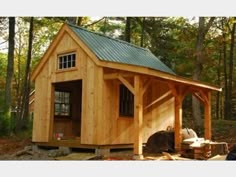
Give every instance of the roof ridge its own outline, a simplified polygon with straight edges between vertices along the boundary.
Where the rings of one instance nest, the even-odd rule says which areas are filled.
[[[150,52],[150,50],[146,48],[140,47],[136,45],[125,41],[120,39],[113,38],[109,36],[93,31],[91,31],[83,27],[80,27],[75,25],[68,22],[66,22],[68,25],[82,30],[92,33],[96,35],[98,35],[103,37],[108,38],[115,41],[122,43],[123,43],[132,47],[133,47],[144,50]]]

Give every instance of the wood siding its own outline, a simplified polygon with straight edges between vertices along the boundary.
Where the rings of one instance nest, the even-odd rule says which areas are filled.
[[[134,118],[119,117],[119,84],[122,82],[117,79],[104,80],[104,68],[97,65],[87,52],[86,52],[67,33],[64,33],[53,51],[52,51],[43,68],[37,76],[35,80],[35,92],[34,113],[33,142],[49,142],[53,137],[53,133],[63,127],[67,136],[73,135],[73,131],[81,128],[81,136],[80,138],[81,144],[96,145],[102,145],[129,144],[134,142]],[[78,80],[82,80],[82,102],[81,127],[76,127],[81,125],[76,125],[69,121],[54,121],[54,87],[56,83],[71,81],[76,81]],[[174,120],[174,97],[166,97],[145,110],[144,109],[143,128],[143,142],[145,143],[150,135],[160,130],[165,130],[169,125],[173,126]],[[153,81],[147,89],[143,97],[144,107],[159,98],[165,93],[169,91],[168,85],[162,82],[157,81]],[[57,55],[72,51],[76,51],[76,67],[59,71],[57,69]],[[134,77],[127,77],[126,80],[133,85],[134,83]],[[149,79],[146,76],[141,79]],[[109,69],[112,71],[117,71],[114,69]]]
[[[103,131],[100,131],[99,144],[128,144],[134,142],[134,117],[119,117],[119,86],[120,82],[117,80],[109,80],[103,81],[104,91],[103,89],[104,101],[104,114],[103,119],[100,119],[100,129]],[[143,126],[143,142],[145,143],[150,135],[160,130],[165,130],[169,126],[174,126],[174,98],[175,97],[171,96],[155,104],[146,110],[144,111]],[[154,100],[158,98],[164,93],[168,92],[168,85],[157,81],[152,83],[143,96],[144,100],[144,107],[148,104]]]
[[[63,82],[69,81],[82,80],[84,71],[83,64],[85,59],[87,59],[87,55],[67,33],[64,33],[60,41],[56,46],[47,60],[43,68],[37,76],[35,80],[35,92],[34,111],[33,134],[32,140],[35,142],[47,142],[52,139],[53,135],[53,129],[54,129],[53,125],[54,119],[53,108],[54,96],[53,98],[54,90],[53,84]],[[66,69],[62,71],[57,71],[57,55],[64,53],[70,52],[75,50],[76,54],[76,67],[74,68]],[[57,126],[61,127],[63,121],[59,121]],[[65,134],[71,134],[68,127]],[[71,128],[71,123],[67,122],[65,126],[70,126]],[[73,127],[74,129],[77,127]]]

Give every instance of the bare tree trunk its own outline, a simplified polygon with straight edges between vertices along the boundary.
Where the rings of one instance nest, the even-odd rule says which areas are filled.
[[[234,49],[235,43],[234,45],[235,41],[235,28],[236,23],[233,23],[233,26],[231,32],[231,41],[230,46],[229,63],[229,72],[228,89],[228,115],[227,119],[232,119],[232,96],[233,80],[233,76],[234,60],[233,62],[234,58]],[[236,19],[234,16],[234,20]]]
[[[220,85],[221,81],[220,77],[221,75],[221,71],[220,69],[222,57],[222,52],[220,49],[219,54],[220,52],[219,57],[218,63],[217,74],[217,85]],[[216,95],[216,119],[219,120],[220,118],[220,92],[217,92]]]
[[[196,47],[196,58],[195,67],[193,75],[193,79],[196,80],[200,80],[200,78],[203,67],[204,60],[203,55],[203,43],[206,35],[214,20],[214,16],[213,18],[212,16],[206,26],[205,23],[205,17],[199,17],[199,25],[197,38]],[[199,133],[202,121],[201,116],[200,103],[198,99],[196,97],[192,96],[192,104],[193,116],[195,123],[195,128],[198,133]]]
[[[141,37],[140,46],[143,47],[144,45],[144,37],[145,23],[145,17],[143,17],[142,24],[142,30]]]
[[[29,37],[28,49],[26,65],[24,80],[23,90],[22,107],[20,113],[20,118],[17,123],[17,131],[20,131],[22,128],[27,127],[29,112],[29,103],[30,85],[30,68],[32,52],[33,33],[33,25],[34,17],[31,17],[30,20]]]
[[[78,17],[76,21],[76,25],[79,26],[81,26],[82,25],[83,17]]]
[[[11,93],[12,89],[12,82],[14,70],[14,54],[15,40],[14,42],[15,36],[15,17],[9,17],[9,33],[8,46],[9,44],[8,51],[8,57],[7,74],[6,78],[5,95],[5,115],[7,120],[8,118],[8,125],[6,125],[10,127],[6,127],[8,132],[6,133],[10,133],[12,131],[11,118],[11,113],[12,97]]]
[[[224,116],[224,118],[225,120],[228,116],[228,98],[229,100],[228,95],[228,79],[227,62],[227,52],[226,35],[224,29],[225,23],[224,25],[224,20],[223,18],[221,25],[222,25],[221,27],[223,31],[222,33],[223,41],[223,61],[224,77],[224,114],[223,112]]]
[[[125,35],[125,41],[130,42],[131,40],[131,17],[127,17],[126,20]]]

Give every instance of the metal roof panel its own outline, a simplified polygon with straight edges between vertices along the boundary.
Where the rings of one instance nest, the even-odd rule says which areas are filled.
[[[89,31],[86,29],[69,24],[68,24],[70,28],[74,31],[76,35],[80,37],[80,38],[95,54],[100,60],[104,61],[120,63],[133,65],[145,67],[150,68],[175,75],[175,73],[147,49],[139,47],[124,41],[118,39],[114,39],[110,37],[97,33]]]

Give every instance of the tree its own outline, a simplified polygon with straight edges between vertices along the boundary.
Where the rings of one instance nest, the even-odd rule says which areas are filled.
[[[144,36],[145,32],[144,34],[145,30],[145,17],[143,17],[142,22],[142,30],[141,35],[140,46],[143,47],[144,47]]]
[[[205,17],[199,17],[199,24],[197,36],[196,45],[196,53],[195,68],[193,72],[193,79],[196,80],[200,80],[201,73],[203,69],[204,60],[203,51],[203,46],[206,35],[212,25],[213,21],[214,21],[215,17],[211,17],[207,24],[205,24]],[[201,113],[199,100],[193,96],[192,97],[192,104],[193,118],[195,122],[195,129],[198,133],[200,131],[201,123]]]
[[[26,64],[24,79],[23,89],[22,96],[20,111],[19,118],[18,116],[16,127],[16,131],[20,131],[23,128],[27,127],[29,112],[29,103],[30,85],[30,69],[32,54],[33,33],[34,21],[34,17],[31,17],[30,20],[29,34],[28,41],[28,48]]]
[[[126,21],[125,32],[125,41],[129,42],[130,44],[131,38],[131,17],[126,17]]]
[[[5,114],[4,114],[6,121],[5,127],[6,131],[6,133],[11,133],[12,129],[11,124],[11,114],[12,108],[11,110],[12,98],[11,92],[12,90],[12,82],[14,70],[14,48],[15,44],[14,40],[15,36],[15,17],[9,17],[9,33],[8,46],[9,44],[8,52],[8,56],[7,73],[6,77],[5,96],[5,105],[4,110]]]
[[[236,17],[234,17],[233,20],[233,25],[231,31],[230,29],[230,34],[231,38],[230,45],[229,62],[229,72],[228,89],[228,97],[227,95],[228,100],[226,101],[228,101],[227,106],[228,110],[228,114],[226,118],[228,119],[232,119],[232,95],[233,81],[233,77],[234,61],[234,54],[235,38],[235,33],[236,21],[235,23]]]

